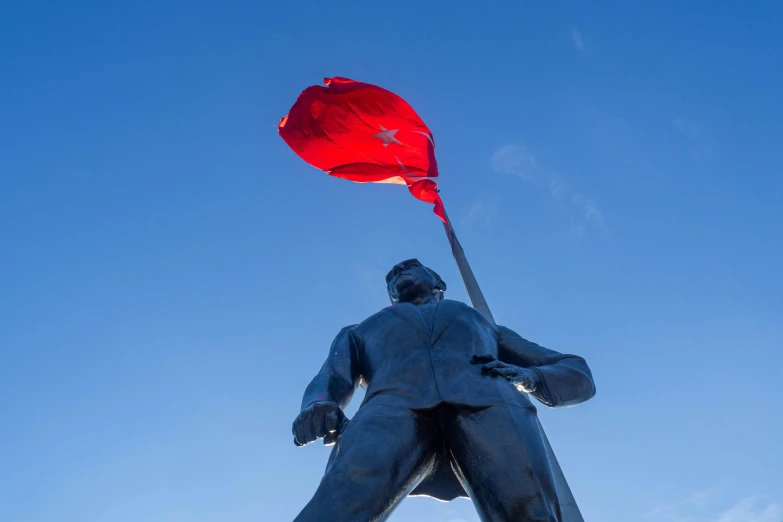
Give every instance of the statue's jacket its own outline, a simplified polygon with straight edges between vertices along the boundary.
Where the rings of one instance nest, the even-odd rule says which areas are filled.
[[[384,405],[414,409],[426,409],[445,403],[477,407],[505,404],[519,406],[535,414],[535,409],[526,393],[521,392],[507,380],[482,374],[481,364],[471,364],[472,355],[491,355],[502,362],[533,369],[538,373],[538,387],[531,395],[548,406],[555,407],[574,405],[589,399],[596,393],[590,369],[583,358],[553,351],[526,340],[508,328],[490,323],[478,312],[462,302],[444,299],[436,307],[432,330],[413,304],[401,303],[385,308],[359,324],[343,328],[333,342],[326,362],[306,390],[302,404],[303,409],[316,401],[333,401],[343,409],[359,385],[367,387],[363,404]],[[438,471],[412,494],[427,494],[446,501],[464,494],[455,477],[448,469]]]

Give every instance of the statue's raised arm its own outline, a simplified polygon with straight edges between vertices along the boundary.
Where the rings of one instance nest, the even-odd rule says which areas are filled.
[[[497,325],[498,337],[498,358],[494,361],[488,358],[483,368],[484,372],[493,373],[505,378],[549,407],[558,407],[576,405],[593,397],[596,391],[591,372],[585,360],[581,357],[557,352],[543,347],[522,337],[511,329]],[[482,359],[475,362],[484,362]]]

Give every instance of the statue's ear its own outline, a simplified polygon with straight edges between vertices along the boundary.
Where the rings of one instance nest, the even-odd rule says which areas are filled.
[[[439,295],[439,301],[441,301],[444,299],[444,295],[446,288],[446,283],[441,280],[440,280],[435,287],[435,293],[436,291]]]

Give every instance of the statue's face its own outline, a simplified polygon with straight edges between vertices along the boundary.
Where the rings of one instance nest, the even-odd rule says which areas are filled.
[[[394,266],[392,278],[388,284],[388,288],[389,294],[393,302],[409,302],[421,298],[433,295],[436,291],[438,280],[427,268],[419,264],[402,265]]]

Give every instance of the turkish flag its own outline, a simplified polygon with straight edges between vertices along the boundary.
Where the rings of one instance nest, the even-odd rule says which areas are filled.
[[[434,212],[446,223],[446,216],[436,183],[438,172],[434,151],[434,141],[430,130],[407,102],[395,94],[380,87],[339,77],[324,79],[325,86],[312,86],[304,90],[286,116],[282,118],[278,126],[279,134],[292,150],[308,163],[332,176],[358,182],[405,184],[416,198],[434,204]]]

